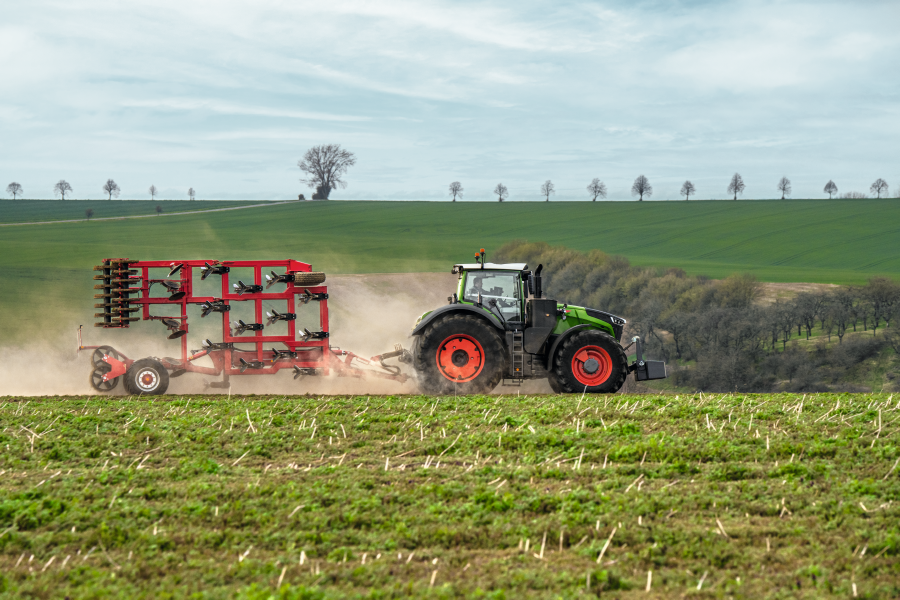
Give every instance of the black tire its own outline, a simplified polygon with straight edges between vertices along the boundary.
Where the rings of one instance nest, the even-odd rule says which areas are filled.
[[[118,384],[120,377],[114,378],[108,381],[103,381],[103,376],[111,370],[109,366],[105,363],[101,366],[95,367],[91,372],[89,380],[92,388],[101,393],[107,393],[112,391]]]
[[[169,374],[163,365],[155,359],[147,358],[135,361],[123,377],[125,390],[131,395],[164,395],[169,385]]]
[[[103,361],[103,357],[107,355],[117,360],[121,360],[121,356],[116,350],[109,346],[100,346],[93,351],[91,358],[92,366],[96,368],[105,366],[109,369],[109,364]]]
[[[547,379],[551,389],[554,393],[559,394],[564,393],[559,383],[559,381],[554,371],[549,371]]]
[[[564,341],[555,358],[553,373],[562,393],[615,393],[622,387],[628,373],[627,356],[618,342],[606,333],[595,330],[590,330],[576,333]]]
[[[488,393],[498,385],[507,369],[507,353],[499,333],[495,328],[484,320],[470,315],[450,315],[430,324],[415,341],[413,364],[417,374],[420,388],[426,394],[445,394],[454,393],[462,395]],[[452,373],[457,373],[457,379],[450,378]]]
[[[321,272],[294,272],[294,282],[295,286],[315,286],[324,283],[326,279],[326,274]]]

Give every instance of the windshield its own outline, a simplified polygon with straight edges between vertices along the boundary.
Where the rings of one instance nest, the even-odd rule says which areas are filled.
[[[489,300],[496,300],[497,307],[506,320],[520,320],[520,277],[518,272],[479,270],[467,272],[465,288],[464,300],[474,303],[478,301],[478,295],[481,294],[481,301],[485,307],[490,308]]]

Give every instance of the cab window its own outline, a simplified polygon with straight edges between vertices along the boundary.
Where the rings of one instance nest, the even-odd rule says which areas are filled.
[[[496,300],[497,307],[506,320],[520,320],[520,277],[518,272],[480,270],[467,272],[465,288],[464,301],[476,303],[481,293],[481,302],[488,307],[491,300]]]

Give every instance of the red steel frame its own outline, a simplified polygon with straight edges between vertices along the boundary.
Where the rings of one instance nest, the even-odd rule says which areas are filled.
[[[281,271],[288,274],[312,272],[311,265],[293,260],[229,261],[199,260],[173,261],[134,261],[123,259],[105,259],[128,264],[128,269],[138,269],[140,274],[130,276],[139,287],[125,288],[140,292],[139,296],[128,300],[130,306],[141,306],[141,320],[174,319],[180,321],[182,330],[189,331],[187,305],[221,301],[229,305],[235,302],[253,302],[255,323],[266,323],[262,301],[285,300],[287,304],[286,312],[296,314],[298,295],[315,294],[323,299],[308,301],[319,303],[320,332],[325,334],[322,339],[297,340],[297,321],[287,320],[288,335],[265,335],[265,331],[248,331],[245,335],[231,336],[230,312],[222,312],[222,342],[254,346],[254,350],[222,349],[205,349],[189,356],[187,334],[181,337],[181,359],[164,358],[160,360],[166,368],[217,376],[223,374],[226,381],[230,375],[272,375],[283,369],[304,368],[304,374],[329,375],[332,370],[338,375],[361,376],[370,374],[403,382],[408,378],[393,370],[358,369],[359,365],[385,368],[381,359],[400,355],[402,350],[367,359],[350,352],[331,347],[329,341],[327,285],[305,286],[288,281],[284,292],[235,293],[228,272],[207,277],[221,277],[221,296],[193,296],[193,272],[206,265],[253,269],[253,285],[265,286],[264,270]],[[163,279],[150,277],[150,269],[170,269],[181,264],[180,279],[165,279],[179,284],[184,296],[176,300],[150,297],[151,282],[158,282]],[[271,344],[281,344],[298,355],[294,358],[274,359]],[[155,305],[178,307],[181,315],[151,315],[150,310]],[[261,362],[270,366],[241,370],[240,360]],[[208,355],[214,364],[213,368],[196,365],[192,361]],[[121,367],[114,358],[106,357],[113,368],[108,375],[120,375]],[[100,324],[105,328],[127,328],[129,322]],[[79,329],[78,350],[96,349],[101,346],[83,346]],[[122,355],[122,364],[126,369],[135,361]]]

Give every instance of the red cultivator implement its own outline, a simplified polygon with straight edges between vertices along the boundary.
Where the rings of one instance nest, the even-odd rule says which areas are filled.
[[[398,345],[390,352],[367,359],[329,345],[328,296],[324,273],[312,272],[309,264],[292,260],[270,261],[138,261],[127,259],[106,259],[95,270],[97,308],[95,328],[126,328],[138,320],[161,322],[168,332],[168,339],[180,339],[181,358],[145,358],[135,361],[109,346],[82,346],[80,327],[78,333],[78,350],[93,350],[91,384],[99,392],[110,392],[123,380],[126,391],[132,394],[164,394],[170,379],[188,373],[222,376],[222,380],[211,383],[211,387],[228,388],[231,375],[271,375],[287,368],[296,379],[312,375],[371,376],[403,382],[409,378],[396,366],[386,365],[383,361],[392,357],[407,363],[410,355]],[[199,350],[188,352],[188,309],[192,304],[199,308],[200,317],[221,318],[222,328],[221,341],[205,340]],[[221,279],[221,291],[213,295],[197,295],[194,290],[209,277]],[[252,316],[247,320],[230,318],[233,306],[252,307]],[[231,269],[252,273],[252,283],[229,281]],[[284,312],[264,308],[264,304],[281,303]],[[209,357],[212,367],[195,364],[202,357]],[[151,296],[153,285],[159,285],[162,296]],[[304,320],[297,319],[299,310],[304,310]],[[268,334],[277,328],[278,335]]]

